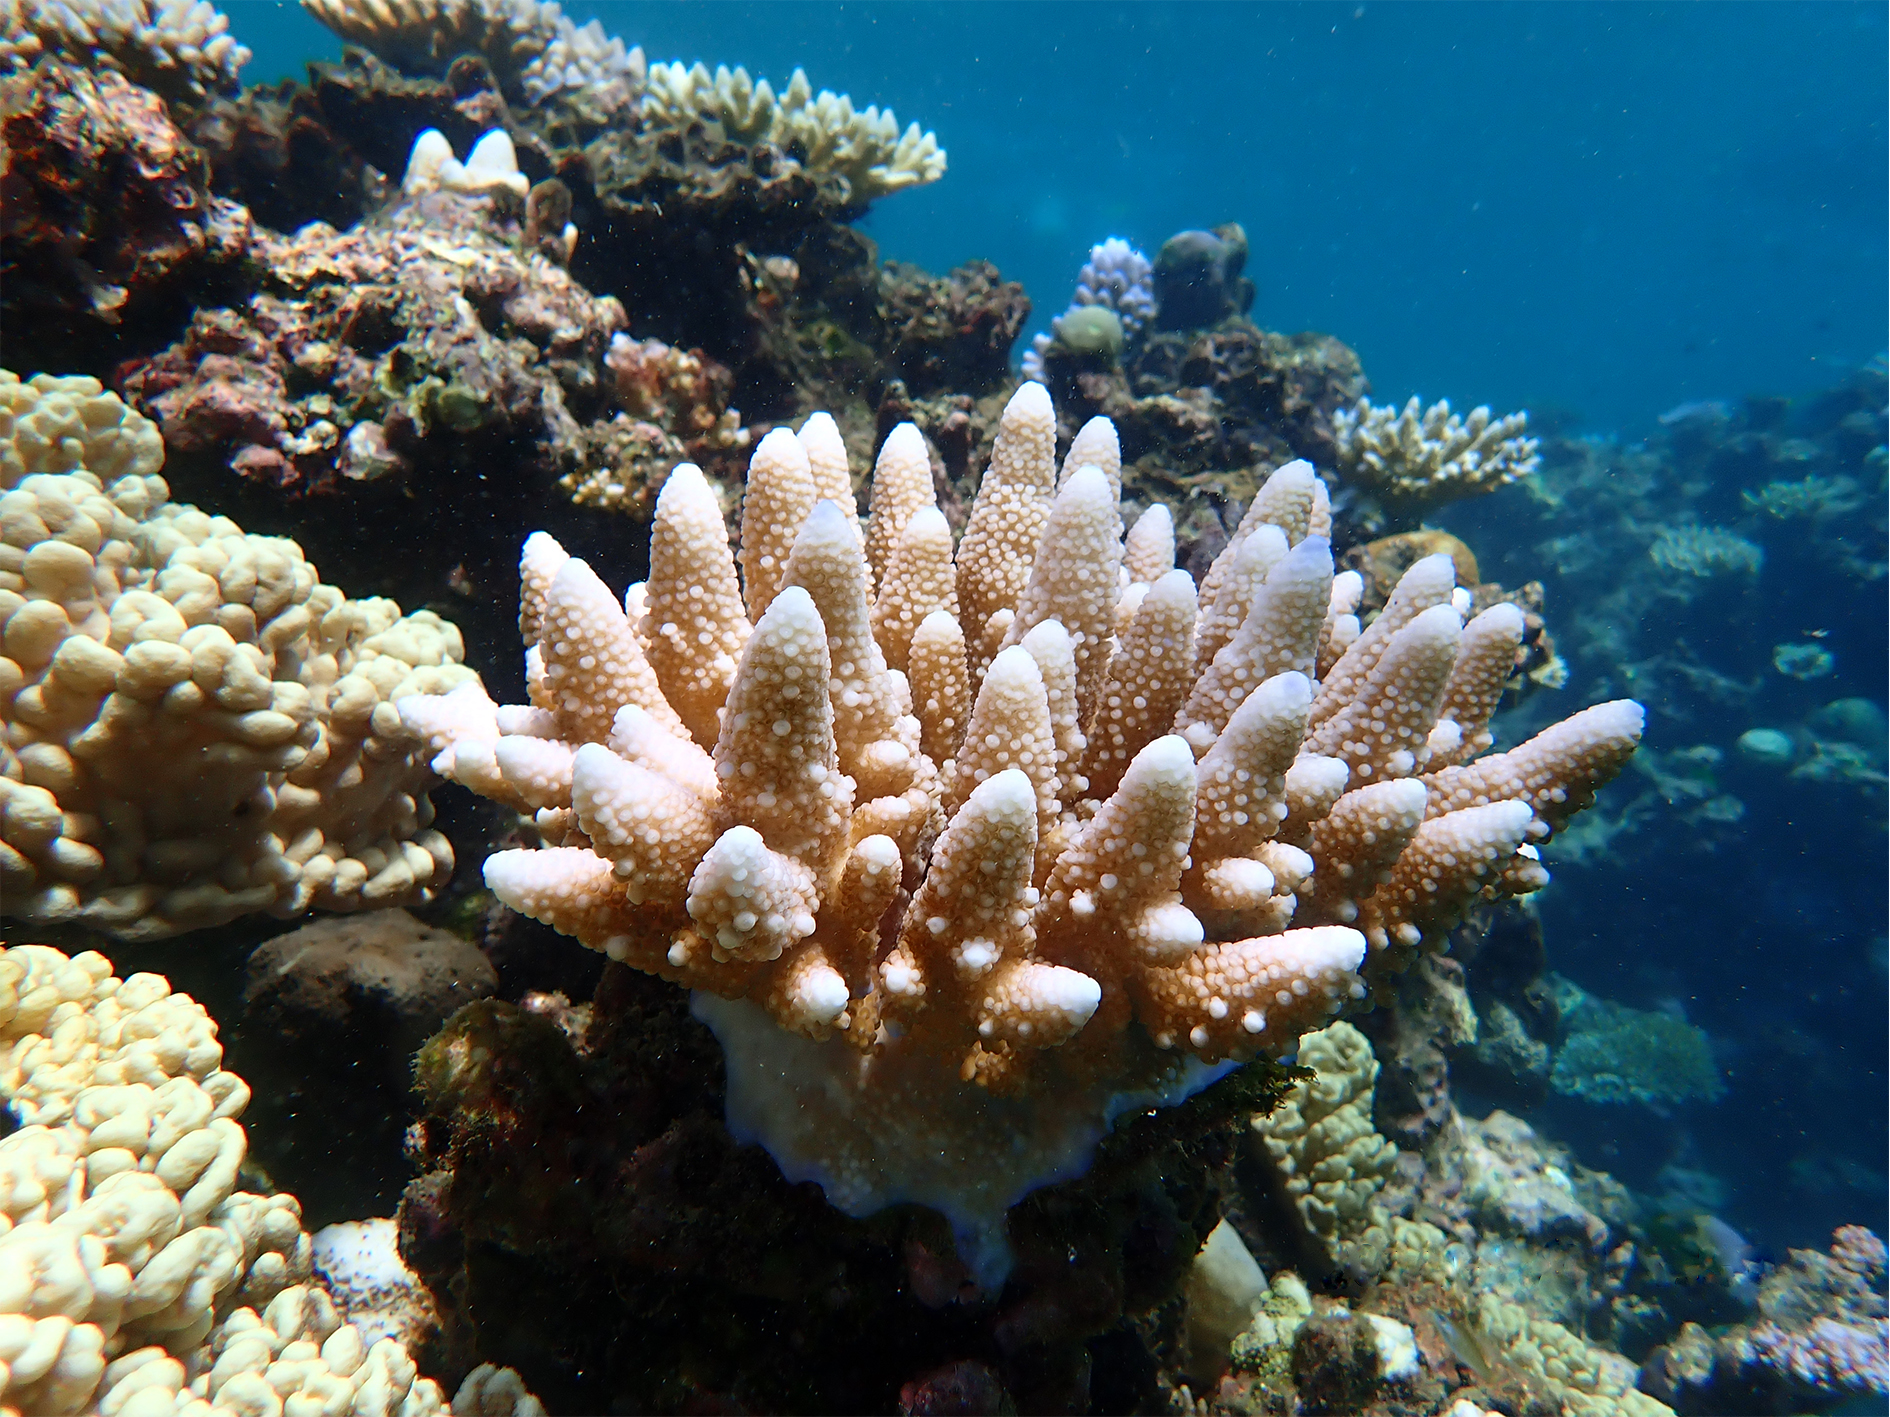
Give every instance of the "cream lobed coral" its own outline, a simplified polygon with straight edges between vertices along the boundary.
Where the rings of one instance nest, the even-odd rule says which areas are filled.
[[[429,771],[391,700],[473,682],[456,628],[429,612],[406,616],[388,599],[351,600],[321,581],[294,541],[246,534],[230,520],[168,502],[157,430],[90,379],[18,378],[0,370],[0,891],[6,915],[33,922],[82,922],[128,939],[149,939],[259,911],[285,915],[427,900],[452,871],[451,846],[430,828]]]
[[[713,74],[700,62],[691,67],[678,62],[651,66],[642,111],[646,123],[672,127],[701,119],[719,124],[733,141],[797,149],[809,170],[834,172],[848,181],[853,199],[862,203],[909,187],[937,181],[946,171],[946,154],[932,133],[912,123],[902,133],[893,112],[873,106],[856,112],[849,97],[823,90],[815,94],[803,70],[796,68],[786,88],[777,96],[768,80],[753,81],[745,69],[719,66]]]
[[[1324,1249],[1330,1262],[1348,1262],[1367,1275],[1382,1270],[1391,1246],[1391,1223],[1376,1199],[1396,1165],[1397,1149],[1375,1130],[1372,1114],[1375,1085],[1380,1069],[1367,1038],[1350,1024],[1339,1022],[1302,1038],[1297,1061],[1317,1076],[1299,1083],[1275,1111],[1253,1118],[1252,1127],[1307,1232]]]
[[[30,66],[42,53],[59,53],[79,63],[117,70],[136,83],[168,95],[200,97],[208,91],[233,90],[252,52],[228,34],[228,18],[206,0],[0,0],[0,73]]]
[[[750,462],[739,559],[720,529],[707,483],[685,465],[665,488],[652,534],[651,580],[619,597],[542,532],[527,541],[520,579],[530,705],[495,706],[477,686],[401,701],[402,717],[436,749],[438,771],[535,817],[546,846],[489,857],[485,879],[500,899],[623,962],[691,987],[729,1054],[731,1123],[764,1139],[790,1175],[820,1178],[833,1202],[860,1213],[901,1197],[993,1215],[1045,1174],[1068,1170],[1125,1097],[1172,1101],[1236,1060],[1282,1052],[1365,992],[1358,974],[1438,936],[1475,897],[1536,890],[1546,878],[1532,847],[1620,768],[1640,736],[1640,707],[1626,701],[1590,709],[1509,753],[1474,760],[1491,702],[1480,657],[1513,647],[1506,623],[1466,636],[1446,555],[1420,562],[1364,633],[1335,632],[1353,602],[1333,578],[1324,487],[1303,462],[1276,472],[1200,590],[1160,554],[1173,538],[1137,536],[1136,582],[1127,582],[1113,427],[1096,419],[1057,472],[1054,411],[1042,386],[1026,383],[1010,401],[955,564],[926,480],[896,470],[915,453],[916,430],[896,430],[882,451],[868,526],[859,529],[830,418],[768,434]],[[996,1129],[1031,1142],[991,1156]]]
[[[0,1146],[0,1409],[36,1413],[230,1414],[317,1408],[414,1416],[443,1409],[436,1389],[392,1340],[366,1345],[310,1280],[310,1247],[294,1197],[251,1195],[235,1187],[247,1146],[239,1118],[250,1097],[246,1084],[222,1067],[215,1026],[200,1006],[151,973],[116,979],[104,957],[23,945],[0,951],[0,1084],[21,1124]]]
[[[1486,1291],[1478,1300],[1477,1325],[1486,1342],[1503,1353],[1506,1360],[1537,1375],[1564,1411],[1577,1417],[1671,1417],[1672,1409],[1636,1388],[1637,1368],[1629,1359],[1587,1343],[1579,1335],[1552,1321],[1531,1317],[1524,1309]]]
[[[1354,408],[1337,410],[1333,418],[1338,474],[1346,482],[1367,487],[1390,501],[1428,505],[1479,495],[1532,474],[1539,465],[1536,440],[1526,436],[1527,414],[1519,412],[1493,419],[1489,408],[1480,406],[1465,418],[1455,414],[1445,399],[1420,412],[1420,400],[1414,395],[1401,410],[1374,405],[1362,397]]]
[[[634,103],[644,82],[646,66],[641,48],[627,48],[594,19],[580,28],[552,0],[303,0],[304,9],[345,40],[361,45],[399,69],[440,74],[461,54],[483,56],[508,95],[535,105],[557,98],[576,96],[609,113]]]

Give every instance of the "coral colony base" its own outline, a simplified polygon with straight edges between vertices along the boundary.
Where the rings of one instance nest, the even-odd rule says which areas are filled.
[[[1445,931],[1474,900],[1527,894],[1547,881],[1535,849],[1623,766],[1641,736],[1642,708],[1624,699],[1584,710],[1511,751],[1486,757],[1488,720],[1516,661],[1524,617],[1504,603],[1463,624],[1449,556],[1421,559],[1362,633],[1355,574],[1333,575],[1326,488],[1303,461],[1275,471],[1200,586],[1175,567],[1171,517],[1156,505],[1123,536],[1117,434],[1106,418],[1085,425],[1058,470],[1054,410],[1043,386],[1027,382],[1012,398],[956,553],[917,429],[899,426],[883,444],[862,529],[839,432],[825,414],[765,437],[750,464],[738,553],[702,473],[679,465],[658,498],[648,578],[617,598],[590,567],[540,532],[525,543],[520,616],[531,704],[497,707],[477,684],[400,700],[402,719],[436,749],[436,771],[535,817],[545,846],[490,856],[484,879],[501,901],[622,962],[688,986],[727,1055],[729,1124],[852,1215],[909,1199],[941,1210],[986,1284],[1005,1274],[1004,1210],[1030,1189],[1083,1169],[1094,1143],[1121,1109],[1179,1101],[1245,1058],[1282,1054]]]

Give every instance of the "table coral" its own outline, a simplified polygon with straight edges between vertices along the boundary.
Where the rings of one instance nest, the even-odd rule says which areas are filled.
[[[1473,740],[1482,722],[1441,721],[1451,681],[1506,645],[1465,637],[1445,556],[1414,566],[1375,623],[1322,665],[1333,579],[1322,485],[1302,463],[1277,472],[1206,584],[1167,570],[1144,592],[1117,645],[1122,546],[1114,431],[1102,420],[1082,432],[1058,478],[1054,411],[1040,384],[1013,396],[957,555],[922,578],[895,575],[906,538],[884,581],[921,621],[902,675],[873,636],[876,606],[843,443],[825,415],[764,438],[751,460],[739,573],[713,498],[694,469],[681,468],[659,496],[649,581],[620,598],[543,533],[525,544],[521,607],[531,705],[499,708],[475,688],[403,701],[402,715],[437,748],[440,772],[536,817],[547,846],[489,857],[485,879],[503,901],[626,963],[690,986],[728,1053],[731,1127],[766,1142],[789,1177],[818,1178],[840,1208],[864,1214],[903,1197],[951,1214],[980,1264],[1001,1273],[997,1226],[1006,1207],[1048,1177],[1077,1170],[1115,1108],[1185,1097],[1237,1060],[1280,1051],[1365,992],[1354,971],[1406,956],[1482,893],[1526,893],[1546,880],[1529,842],[1565,822],[1627,759],[1639,737],[1640,707],[1625,701],[1586,710],[1515,750],[1422,776],[1433,754]],[[1107,753],[1127,764],[1107,799],[1086,794]],[[726,682],[718,725],[689,704]],[[1118,700],[1129,711],[1092,741],[1100,713]],[[992,1154],[993,1127],[1032,1144]],[[1218,649],[1197,635],[1223,625]]]
[[[1756,576],[1763,564],[1763,549],[1723,526],[1684,524],[1663,529],[1647,553],[1658,568],[1694,580],[1705,580],[1722,575]],[[1684,598],[1696,592],[1684,581],[1676,581],[1673,593]]]
[[[1526,437],[1527,413],[1516,413],[1493,419],[1487,406],[1473,409],[1466,419],[1454,413],[1446,399],[1424,410],[1414,395],[1401,410],[1374,405],[1364,398],[1334,416],[1338,481],[1349,491],[1376,499],[1395,511],[1427,508],[1481,494],[1530,476],[1539,466],[1536,440]]]
[[[429,770],[390,703],[391,696],[470,684],[457,629],[427,610],[405,617],[391,600],[351,600],[321,580],[293,540],[247,535],[231,521],[168,501],[157,430],[90,379],[18,378],[0,370],[0,778],[0,873],[7,915],[38,922],[82,922],[129,939],[148,939],[262,910],[281,915],[428,900],[451,872],[452,848],[430,827]]]
[[[688,68],[679,62],[652,66],[643,106],[643,122],[654,127],[682,127],[700,119],[716,123],[732,141],[744,144],[770,143],[811,170],[832,173],[845,180],[852,201],[862,203],[913,186],[934,182],[945,174],[946,154],[930,131],[922,132],[915,122],[902,132],[892,111],[872,106],[856,112],[849,97],[826,90],[815,93],[804,71],[797,68],[778,97],[768,80],[753,81],[744,68],[719,66],[713,74],[701,63]]]
[[[364,46],[392,65],[422,73],[442,73],[461,55],[477,55],[487,63],[511,100],[526,107],[576,97],[602,115],[634,106],[647,74],[643,52],[605,33],[596,19],[579,28],[550,0],[303,0],[304,9],[344,39]]]
[[[202,98],[208,92],[235,89],[238,72],[252,55],[228,33],[228,18],[205,0],[0,0],[0,73],[30,65],[43,54],[57,54],[96,68],[120,71],[135,83],[175,98]]]
[[[1638,1103],[1663,1111],[1690,1101],[1716,1101],[1725,1090],[1707,1035],[1700,1028],[1662,1012],[1638,1010],[1587,994],[1569,981],[1561,980],[1559,1005],[1568,1034],[1556,1050],[1550,1078],[1557,1093],[1600,1104]]]

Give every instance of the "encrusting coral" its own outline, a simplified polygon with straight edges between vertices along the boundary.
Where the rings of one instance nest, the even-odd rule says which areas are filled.
[[[1521,630],[1513,610],[1461,625],[1448,556],[1419,561],[1364,632],[1335,599],[1324,487],[1303,462],[1274,473],[1200,590],[1138,527],[1125,563],[1114,427],[1092,420],[1056,469],[1054,412],[1043,386],[1027,383],[1012,397],[955,561],[925,478],[896,472],[917,431],[888,438],[863,535],[838,430],[823,414],[764,438],[751,460],[738,568],[716,501],[696,468],[678,467],[658,499],[648,580],[619,597],[543,533],[525,543],[520,607],[531,705],[496,707],[478,687],[402,700],[402,716],[438,750],[438,771],[537,818],[547,846],[489,857],[484,876],[501,900],[632,966],[690,986],[728,1055],[730,1127],[765,1141],[790,1178],[819,1178],[833,1204],[858,1215],[905,1198],[945,1210],[990,1278],[1003,1210],[1032,1186],[1080,1167],[1116,1109],[1185,1097],[1241,1059],[1281,1052],[1366,991],[1358,972],[1402,960],[1481,894],[1524,894],[1546,881],[1533,848],[1622,766],[1640,736],[1641,708],[1627,700],[1587,709],[1508,753],[1471,761]],[[915,623],[901,673],[873,627]]]
[[[239,1120],[251,1096],[243,1080],[223,1067],[215,1024],[199,1004],[153,973],[116,978],[104,956],[29,945],[0,950],[0,1089],[20,1126],[0,1141],[0,1413],[247,1417],[264,1413],[348,1412],[358,1417],[419,1417],[449,1411],[436,1384],[421,1376],[399,1340],[364,1336],[311,1277],[311,1243],[294,1196],[252,1194],[236,1188],[248,1144]],[[480,1368],[460,1390],[461,1411],[527,1417],[542,1412],[511,1371]]]
[[[433,777],[391,699],[475,683],[455,627],[426,610],[407,617],[388,599],[351,600],[321,580],[293,540],[245,534],[231,521],[168,501],[157,429],[90,379],[0,374],[0,832],[0,890],[6,915],[41,923],[83,923],[128,939],[149,939],[263,910],[282,915],[426,901],[447,878],[454,860],[424,794]]]
[[[856,112],[849,97],[823,89],[816,95],[803,70],[797,68],[778,97],[765,78],[756,83],[743,68],[719,67],[713,74],[701,63],[688,68],[679,62],[652,66],[643,103],[644,122],[657,126],[680,126],[701,118],[719,124],[731,141],[744,144],[765,142],[796,153],[810,170],[831,171],[847,179],[854,201],[861,202],[940,179],[946,170],[946,154],[933,135],[912,122],[902,133],[893,112],[873,106]]]

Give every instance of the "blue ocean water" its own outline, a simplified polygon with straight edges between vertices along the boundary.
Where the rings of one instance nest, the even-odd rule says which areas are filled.
[[[1886,347],[1886,10],[1878,4],[827,4],[603,3],[569,8],[658,57],[742,65],[779,83],[793,70],[934,130],[951,156],[948,179],[875,205],[861,223],[886,256],[938,269],[986,258],[1030,291],[1038,330],[1060,309],[1091,244],[1117,234],[1152,252],[1171,231],[1239,220],[1250,236],[1255,319],[1269,329],[1332,332],[1358,351],[1378,402],[1446,397],[1629,440],[1660,431],[1659,415],[1686,404],[1815,393],[1839,381]],[[1672,996],[1719,1042],[1735,1088],[1725,1110],[1756,1130],[1701,1128],[1697,1160],[1735,1178],[1725,1211],[1775,1246],[1814,1242],[1862,1200],[1883,1212],[1885,1007],[1882,798],[1827,803],[1764,781],[1739,786],[1747,816],[1703,850],[1643,835],[1606,863],[1561,869],[1568,882],[1544,897],[1553,960],[1597,989],[1651,1007]],[[1885,671],[1880,580],[1848,606],[1784,606],[1806,571],[1781,524],[1761,583],[1745,605],[1702,609],[1690,643],[1705,659],[1742,658],[1767,689],[1788,720],[1846,692],[1881,698]],[[1446,516],[1443,522],[1530,578],[1527,502],[1513,489]],[[294,6],[267,28],[243,10],[257,78],[338,54],[338,43]],[[1836,677],[1810,687],[1767,671],[1772,643],[1817,627],[1845,642]],[[1649,1186],[1673,1148],[1605,1136],[1621,1119],[1576,1113],[1566,1126]],[[1710,735],[1643,690],[1652,710],[1651,746],[1680,749]],[[1730,477],[1685,515],[1736,516],[1742,485]],[[1726,745],[1763,716],[1751,702],[1722,707],[1717,736]]]
[[[1239,220],[1252,240],[1257,319],[1270,329],[1334,332],[1358,350],[1381,403],[1410,397],[1571,412],[1599,430],[1638,432],[1683,401],[1814,391],[1885,345],[1885,8],[1875,4],[1059,4],[769,3],[605,3],[567,7],[659,58],[741,65],[779,80],[801,65],[813,81],[932,128],[951,156],[951,179],[878,206],[864,223],[886,255],[937,270],[980,257],[1027,285],[1042,320],[1058,311],[1091,243],[1118,234],[1151,251],[1172,231]],[[339,42],[295,6],[252,3],[234,12],[255,57],[247,78],[299,77],[305,59],[339,57]]]

